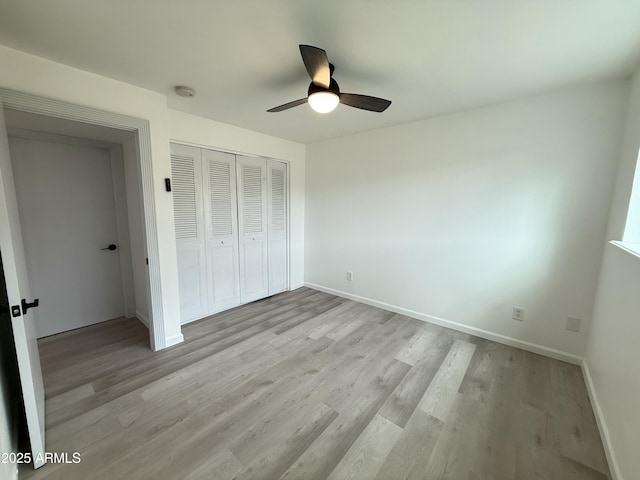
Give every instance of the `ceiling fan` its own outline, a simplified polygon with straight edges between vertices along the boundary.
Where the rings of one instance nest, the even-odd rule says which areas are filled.
[[[300,50],[305,67],[312,80],[308,90],[308,96],[267,110],[267,112],[280,112],[303,104],[308,102],[313,109],[320,113],[327,113],[333,111],[338,103],[365,110],[376,112],[382,112],[389,107],[392,101],[376,97],[349,93],[341,93],[337,82],[333,79],[334,65],[330,64],[325,50],[307,45],[299,45]]]

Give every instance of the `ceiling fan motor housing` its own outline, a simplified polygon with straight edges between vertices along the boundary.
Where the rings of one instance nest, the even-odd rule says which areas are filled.
[[[329,87],[327,88],[317,85],[312,82],[309,86],[308,91],[308,96],[314,93],[321,92],[329,92],[333,93],[338,96],[340,95],[339,87],[336,81],[332,78],[331,78]]]

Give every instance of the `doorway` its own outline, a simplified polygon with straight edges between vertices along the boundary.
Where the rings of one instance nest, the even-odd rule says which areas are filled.
[[[70,121],[6,109],[5,114],[30,285],[40,298],[40,307],[33,312],[38,338],[120,317],[137,317],[148,326],[148,298],[146,284],[146,252],[144,246],[139,181],[132,147],[135,142],[134,134],[98,126],[89,126]]]
[[[81,130],[91,130],[95,127],[105,127],[114,132],[133,135],[133,141],[127,144],[131,155],[135,160],[133,164],[140,183],[138,187],[141,191],[139,224],[143,226],[140,239],[146,253],[143,286],[147,293],[147,316],[151,349],[157,351],[179,343],[183,340],[183,336],[173,330],[173,319],[164,316],[163,288],[161,278],[161,267],[155,194],[156,189],[151,149],[152,143],[150,124],[147,120],[21,92],[0,87],[0,107],[6,112],[13,111],[32,114],[46,118],[68,121],[76,125]],[[10,246],[8,237],[5,242]],[[135,275],[136,282],[140,276]],[[21,270],[19,263],[16,267]],[[0,208],[4,203],[0,201]]]
[[[116,212],[115,195],[126,196],[125,192],[114,192],[115,188],[124,186],[124,178],[115,178],[124,168],[111,168],[123,160],[121,156],[113,155],[106,145],[91,145],[88,140],[73,137],[48,135],[49,140],[41,139],[42,133],[29,131],[31,138],[24,134],[11,135],[11,120],[13,115],[9,114],[8,119],[10,150],[26,255],[29,280],[40,301],[39,307],[34,313],[37,338],[43,337],[123,316],[132,317],[132,311],[125,312],[125,296],[131,298],[136,296],[124,291],[124,285],[133,286],[131,265],[124,265],[123,258],[131,258],[128,241],[120,241],[128,236],[127,221],[117,222],[119,216],[126,221],[127,210]]]

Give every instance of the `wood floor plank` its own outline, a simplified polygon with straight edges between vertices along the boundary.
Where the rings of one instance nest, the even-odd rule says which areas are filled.
[[[453,341],[452,337],[446,332],[441,332],[440,334],[430,337],[430,344],[428,349],[423,349],[419,358],[413,350],[410,360],[414,361],[413,367],[408,373],[382,407],[379,413],[403,429],[438,371],[451,348]]]
[[[559,362],[552,368],[551,377],[551,393],[553,405],[550,412],[558,423],[557,433],[559,438],[559,447],[562,454],[571,459],[603,474],[608,474],[608,468],[594,415],[579,366]]]
[[[22,465],[19,478],[74,480],[154,480],[159,478],[252,480],[277,478],[288,479],[472,480],[609,479],[608,467],[584,383],[578,367],[304,287],[239,307],[184,326],[185,343],[160,352],[150,352],[147,329],[136,319],[118,319],[40,340],[47,399],[46,451],[81,453],[80,464],[47,464],[36,472]]]
[[[477,346],[464,341],[456,340],[419,403],[418,407],[426,413],[445,422],[457,397],[457,393]]]
[[[359,480],[374,479],[402,432],[402,428],[380,415],[376,415],[350,448],[337,466],[331,473],[327,480]]]
[[[326,318],[306,334],[311,338],[318,339],[324,336],[331,331],[343,324],[353,321],[360,313],[370,311],[371,307],[353,302],[351,302],[341,305],[342,308],[329,318]]]
[[[61,394],[48,399],[47,404],[47,412],[50,413],[61,408],[63,408],[74,402],[93,396],[95,393],[92,383],[86,383],[88,384],[81,385],[65,392]]]
[[[555,362],[551,359],[540,355],[528,352],[522,352],[522,367],[520,370],[521,374],[518,378],[518,391],[521,397],[520,402],[543,411],[550,411],[552,404],[551,369]]]
[[[375,478],[382,480],[391,478],[408,479],[433,478],[426,476],[427,466],[444,425],[441,421],[429,415],[418,409],[414,411],[407,424],[391,450],[392,455],[388,456]]]
[[[552,417],[547,413],[525,404],[521,404],[518,408],[517,425],[514,431],[514,439],[517,447],[515,473],[518,478],[530,480],[537,479],[542,480],[550,477],[558,467],[559,457],[558,442],[553,423]]]
[[[514,431],[514,436],[517,447],[515,478],[526,480],[543,480],[551,478],[597,480],[609,479],[608,475],[594,470],[587,466],[566,457],[560,453],[559,440],[556,433],[554,419],[550,414],[528,405],[522,404],[518,413],[516,427]]]
[[[486,402],[490,395],[490,390],[495,377],[495,373],[501,365],[500,346],[489,341],[485,340],[478,345],[475,351],[464,378],[460,386],[459,391],[468,397],[481,401]]]
[[[448,419],[444,424],[432,452],[427,467],[423,470],[424,478],[448,480],[455,480],[469,477],[473,466],[478,462],[478,457],[485,453],[475,447],[480,443],[482,431],[481,410],[486,407],[481,402],[462,394],[458,394]]]
[[[344,300],[331,309],[321,314],[316,316],[303,324],[294,326],[293,328],[279,334],[279,336],[286,340],[292,340],[301,336],[308,336],[317,339],[322,337],[328,331],[348,316],[353,314],[354,309],[360,305],[354,302],[351,302]]]
[[[397,352],[396,358],[401,361],[410,365],[415,365],[418,360],[423,357],[425,350],[432,345],[435,339],[443,330],[426,323],[420,326],[418,330],[414,335],[398,353]]]
[[[481,407],[476,406],[476,414],[479,426],[475,449],[483,454],[474,456],[473,464],[469,466],[469,471],[480,478],[492,478],[498,480],[507,480],[515,478],[517,450],[513,437],[515,434],[514,429],[517,419],[517,409],[518,403],[513,401],[517,396],[512,388],[505,388],[509,384],[514,385],[515,381],[509,368],[499,365],[498,370],[497,381],[493,383],[492,399]]]
[[[306,408],[302,415],[290,417],[278,427],[278,433],[270,433],[268,441],[262,443],[258,449],[254,444],[254,452],[249,456],[246,449],[238,453],[238,457],[245,456],[244,464],[248,467],[236,478],[240,480],[257,480],[278,479],[336,418],[338,414],[334,410],[321,403]],[[244,435],[235,442],[244,443],[245,437]],[[250,429],[246,435],[255,435],[259,432],[254,432]],[[263,436],[261,430],[258,435]],[[264,425],[260,423],[259,428]],[[246,447],[246,443],[242,446]]]
[[[246,469],[235,456],[227,449],[224,449],[211,457],[206,457],[200,464],[194,465],[191,470],[181,480],[227,480],[236,478]]]

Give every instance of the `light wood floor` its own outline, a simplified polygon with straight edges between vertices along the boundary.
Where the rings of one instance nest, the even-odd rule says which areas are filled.
[[[304,288],[238,308],[186,326],[185,343],[158,353],[149,351],[147,330],[136,320],[119,319],[41,340],[40,346],[47,396],[47,451],[82,453],[82,462],[76,465],[47,465],[37,471],[22,470],[21,478],[78,479],[374,479],[529,480],[608,479],[609,471],[579,367]]]

